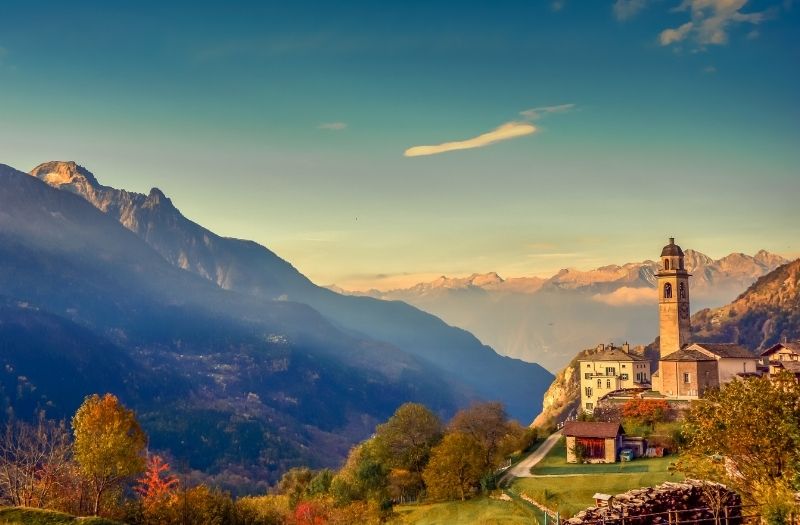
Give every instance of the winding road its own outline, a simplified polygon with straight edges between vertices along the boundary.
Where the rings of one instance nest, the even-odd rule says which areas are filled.
[[[561,437],[561,431],[557,431],[552,434],[534,451],[528,456],[522,460],[503,474],[499,482],[500,486],[505,486],[515,478],[536,477],[530,473],[531,468],[537,464],[546,456]]]

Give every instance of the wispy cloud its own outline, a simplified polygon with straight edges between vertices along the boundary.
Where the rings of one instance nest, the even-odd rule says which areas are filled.
[[[512,121],[504,124],[489,132],[464,140],[441,143],[442,144],[416,146],[406,149],[404,153],[405,157],[412,157],[432,155],[453,151],[471,149],[484,147],[499,142],[516,138],[534,133],[537,129],[529,123]]]
[[[552,11],[556,12],[560,11],[564,8],[566,4],[566,0],[553,0],[550,6]]]
[[[629,19],[633,17],[646,7],[648,0],[616,0],[613,6],[613,12],[616,19],[622,21]]]
[[[347,123],[343,122],[330,122],[328,123],[322,123],[317,126],[317,129],[333,131],[339,131],[347,129]]]
[[[708,45],[725,45],[728,41],[729,33],[732,27],[742,24],[758,25],[775,13],[774,8],[758,12],[742,12],[750,0],[684,0],[674,11],[686,11],[690,13],[691,20],[675,28],[669,28],[662,31],[659,36],[659,40],[662,46],[667,46],[679,43],[689,38],[693,39],[701,48]]]
[[[564,104],[549,106],[545,106],[528,109],[520,112],[520,114],[528,120],[537,120],[548,114],[565,112],[575,108],[575,104],[571,103],[569,104]]]

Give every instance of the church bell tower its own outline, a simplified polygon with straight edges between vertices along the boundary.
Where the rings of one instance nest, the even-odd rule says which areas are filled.
[[[669,244],[664,247],[661,254],[660,271],[656,274],[657,280],[659,304],[660,348],[660,357],[663,358],[679,350],[688,343],[691,335],[689,299],[689,279],[690,275],[686,270],[684,264],[684,254],[680,247],[674,243],[674,238],[669,238]]]

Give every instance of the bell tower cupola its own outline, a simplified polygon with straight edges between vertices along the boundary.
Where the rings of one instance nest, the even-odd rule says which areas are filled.
[[[659,271],[656,275],[657,280],[659,304],[660,350],[661,359],[679,350],[688,343],[691,335],[689,293],[689,279],[690,275],[685,268],[683,251],[675,242],[674,238],[670,238],[668,245],[664,246],[661,253]]]

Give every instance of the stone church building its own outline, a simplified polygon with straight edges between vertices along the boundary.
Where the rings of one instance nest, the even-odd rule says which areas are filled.
[[[652,389],[665,397],[675,399],[698,399],[708,388],[716,388],[740,376],[757,373],[759,358],[740,345],[732,343],[691,343],[689,279],[691,275],[684,266],[684,253],[671,237],[669,243],[662,249],[660,271],[656,274],[659,306],[659,370],[652,375]]]

